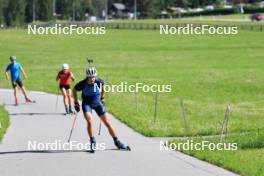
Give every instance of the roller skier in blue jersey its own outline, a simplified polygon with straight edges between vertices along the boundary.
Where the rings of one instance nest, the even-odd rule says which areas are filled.
[[[10,80],[10,78],[8,72],[10,72],[11,80],[11,82],[14,90],[15,104],[16,106],[19,105],[18,95],[18,91],[17,87],[19,86],[21,89],[24,95],[25,99],[26,102],[29,103],[33,102],[29,96],[23,83],[21,77],[21,71],[25,79],[27,76],[24,70],[20,64],[16,62],[16,56],[11,56],[10,59],[11,63],[8,65],[6,69],[5,74],[7,80]]]
[[[97,72],[95,68],[91,67],[89,67],[86,71],[86,73],[87,77],[83,80],[76,84],[73,90],[73,96],[75,107],[75,109],[78,113],[80,110],[80,105],[77,98],[77,92],[81,91],[82,93],[82,108],[84,116],[87,122],[87,128],[88,134],[90,138],[91,147],[91,151],[94,152],[95,150],[96,142],[94,137],[94,133],[92,119],[92,110],[95,110],[98,115],[101,119],[102,121],[108,129],[109,132],[113,139],[115,145],[118,149],[129,150],[130,150],[129,146],[125,145],[126,144],[121,143],[116,134],[115,130],[112,125],[106,113],[106,110],[104,104],[105,100],[104,99],[104,95],[105,91],[104,82],[102,79],[95,77],[97,76]]]

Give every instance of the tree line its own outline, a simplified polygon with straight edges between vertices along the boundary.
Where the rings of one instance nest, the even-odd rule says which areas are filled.
[[[193,8],[202,7],[208,5],[215,4],[219,4],[224,0],[0,0],[0,23],[9,26],[21,25],[23,24],[32,22],[33,20],[46,21],[55,19],[70,20],[76,20],[80,21],[86,19],[87,15],[98,16],[102,16],[102,12],[107,6],[108,10],[108,13],[111,13],[111,5],[114,3],[123,3],[126,7],[128,12],[133,12],[136,3],[137,10],[141,18],[151,18],[155,17],[162,11],[172,6],[177,7],[187,8],[188,7]]]

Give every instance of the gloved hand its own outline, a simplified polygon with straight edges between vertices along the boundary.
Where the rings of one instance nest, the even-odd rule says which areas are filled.
[[[80,112],[80,105],[78,101],[75,101],[74,103],[74,107],[77,113]]]

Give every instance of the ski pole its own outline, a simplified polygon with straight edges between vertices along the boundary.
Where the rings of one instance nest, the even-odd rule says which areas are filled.
[[[9,88],[9,84],[8,84],[10,80],[11,79],[7,79],[7,76],[4,80],[4,89],[8,90]],[[4,101],[3,106],[6,106],[8,104],[8,100],[6,95],[8,94],[4,95]]]
[[[68,140],[68,144],[71,140],[71,138],[73,131],[73,130],[75,126],[77,117],[78,117],[78,113],[76,113],[74,117],[73,123],[71,129],[70,134]]]
[[[98,134],[100,137],[101,129],[101,118],[100,120],[99,129]]]
[[[91,67],[91,63],[93,63],[93,59],[91,59],[87,58],[87,62],[89,63],[89,67]]]
[[[58,88],[56,101],[55,112],[57,112],[58,106],[59,92],[59,88]]]
[[[3,95],[4,96],[3,105],[5,108],[6,104],[6,97],[7,96]],[[7,85],[6,87],[7,84],[6,81],[7,83],[7,79],[5,79],[4,82],[4,89],[7,89]]]

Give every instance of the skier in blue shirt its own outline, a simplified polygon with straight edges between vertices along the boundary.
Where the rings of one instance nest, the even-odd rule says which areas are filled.
[[[11,64],[8,65],[6,69],[5,74],[7,80],[10,80],[8,72],[10,72],[11,77],[12,85],[14,89],[15,103],[15,105],[17,105],[19,104],[18,97],[18,92],[17,87],[18,85],[21,89],[24,95],[26,103],[27,102],[33,102],[29,97],[25,87],[23,84],[23,83],[20,75],[21,71],[25,79],[27,76],[25,72],[20,64],[16,62],[16,58],[15,56],[11,56],[10,58]]]
[[[87,128],[88,134],[90,138],[91,147],[91,151],[94,152],[96,148],[96,142],[94,136],[93,126],[92,121],[92,110],[94,110],[108,129],[108,130],[114,141],[114,143],[118,149],[129,150],[130,150],[130,147],[120,142],[120,141],[117,137],[116,133],[106,113],[106,109],[104,105],[104,99],[105,87],[104,82],[102,79],[95,77],[97,76],[97,72],[95,68],[91,67],[89,67],[86,71],[87,77],[83,80],[76,84],[73,90],[73,96],[75,107],[76,112],[80,112],[80,106],[77,97],[77,92],[80,91],[82,92],[82,108],[84,116],[87,122]]]

